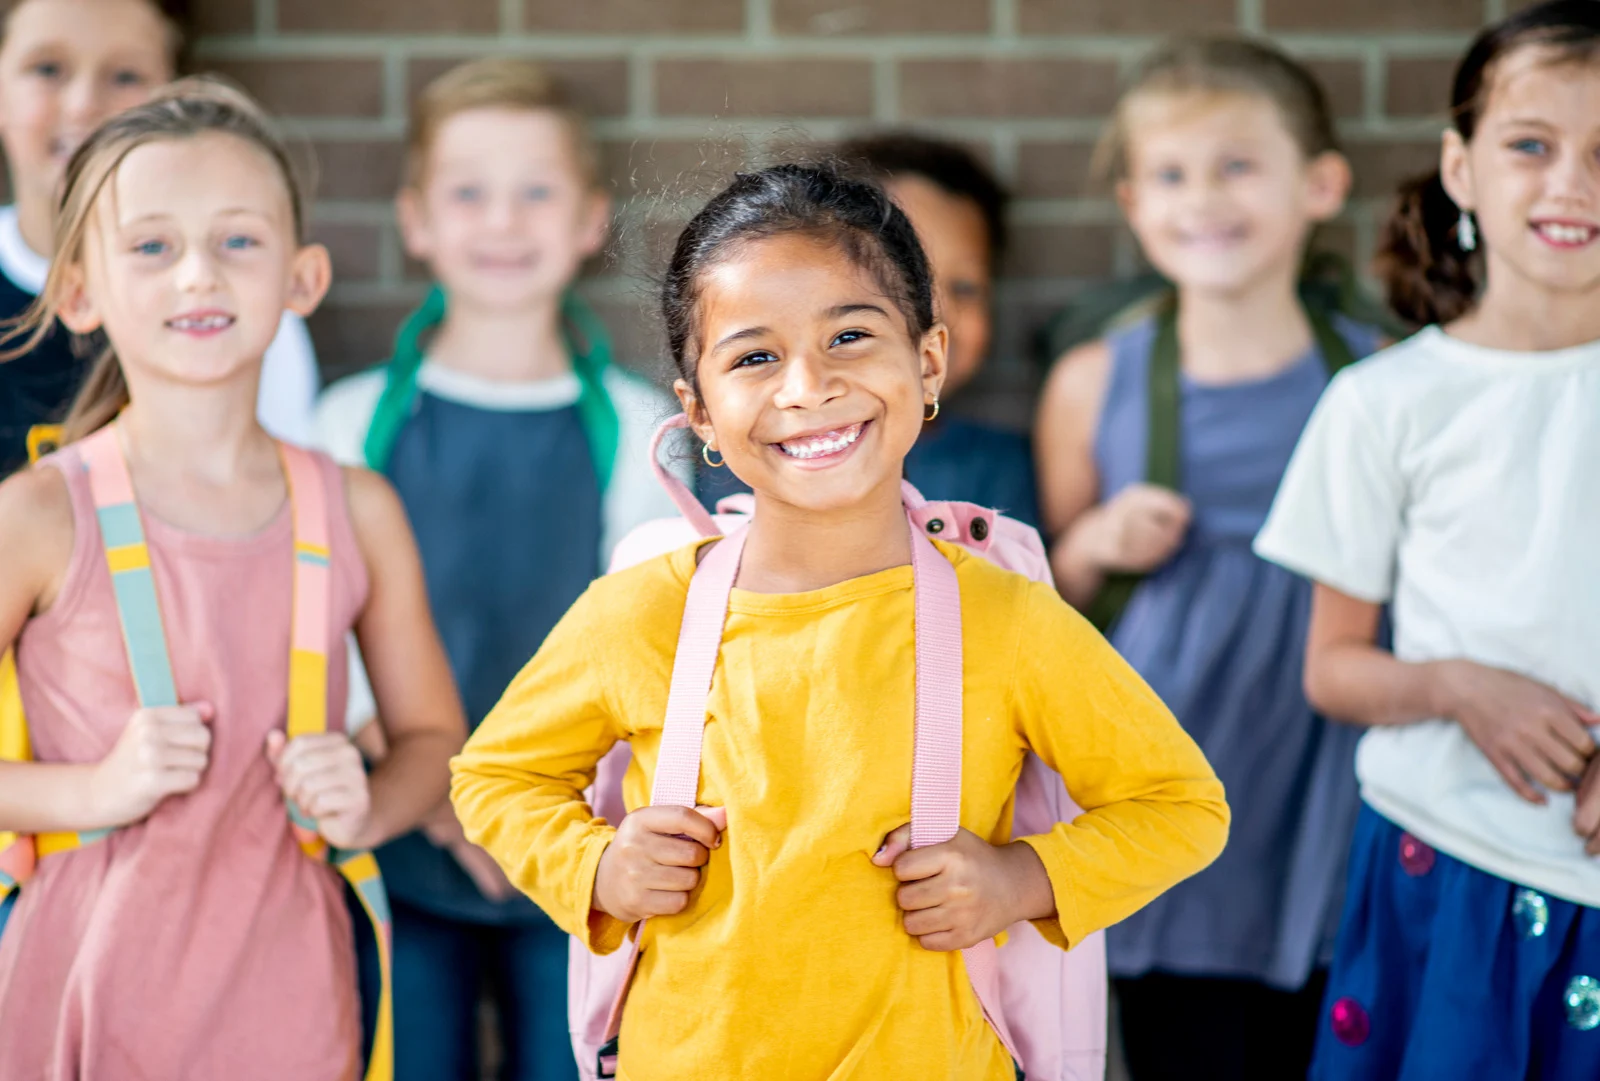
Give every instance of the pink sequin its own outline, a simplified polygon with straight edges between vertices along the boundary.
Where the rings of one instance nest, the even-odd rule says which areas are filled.
[[[1399,859],[1404,872],[1413,877],[1420,877],[1426,875],[1433,869],[1436,859],[1436,852],[1430,846],[1408,833],[1401,835],[1399,846]]]
[[[1367,1040],[1370,1034],[1370,1019],[1364,1007],[1353,998],[1346,997],[1338,1000],[1333,1005],[1330,1016],[1331,1024],[1335,1036],[1345,1045],[1353,1047],[1359,1046]]]

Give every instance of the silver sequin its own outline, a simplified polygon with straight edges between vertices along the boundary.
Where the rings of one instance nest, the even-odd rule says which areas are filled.
[[[1515,893],[1512,909],[1513,919],[1519,934],[1525,939],[1535,939],[1543,936],[1548,928],[1549,922],[1549,907],[1545,897],[1538,892],[1531,889],[1520,889]]]
[[[1587,976],[1577,976],[1569,983],[1564,999],[1569,1024],[1579,1031],[1589,1031],[1600,1027],[1600,980]]]

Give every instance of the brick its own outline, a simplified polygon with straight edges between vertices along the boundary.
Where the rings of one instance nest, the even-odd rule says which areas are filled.
[[[966,59],[933,59],[904,61],[900,71],[900,104],[903,115],[914,118],[937,117],[1089,117],[1107,114],[1117,97],[1117,72],[1115,62],[1095,60],[1032,59],[996,60]]]
[[[620,57],[606,58],[558,59],[532,58],[544,69],[559,81],[579,110],[590,118],[622,117],[629,111],[629,72],[627,59]],[[411,60],[407,70],[407,99],[412,102],[433,79],[456,65],[485,54],[475,53]]]
[[[745,28],[745,0],[525,0],[523,10],[523,28],[530,33],[651,34],[739,32]]]
[[[1392,196],[1400,183],[1437,167],[1440,153],[1438,141],[1389,143],[1369,142],[1351,142],[1347,148],[1355,176],[1355,198],[1387,198]]]
[[[708,139],[702,140],[642,140],[603,143],[601,149],[604,175],[609,178],[611,190],[621,197],[648,195],[698,204],[703,202],[728,182],[736,171],[750,165],[758,156],[755,146],[742,138]]]
[[[383,113],[383,66],[379,59],[337,58],[254,60],[219,60],[207,66],[211,69],[238,82],[272,114],[293,117],[380,117]]]
[[[1018,26],[1024,34],[1083,34],[1136,33],[1166,35],[1175,33],[1235,28],[1237,15],[1237,0],[1018,0]]]
[[[1264,25],[1271,31],[1327,30],[1360,32],[1449,30],[1474,31],[1482,24],[1485,9],[1482,0],[1263,0]]]
[[[1007,256],[1005,276],[1024,278],[1099,278],[1113,273],[1116,230],[1114,226],[1095,224],[1030,224],[1012,226],[1012,243]]]
[[[400,184],[404,150],[400,142],[392,140],[319,141],[312,145],[318,176],[316,195],[319,200],[388,200],[394,195]]]
[[[1447,116],[1454,72],[1457,62],[1456,58],[1395,58],[1388,62],[1386,112],[1393,117],[1436,117],[1442,119]]]
[[[1094,144],[1085,142],[1024,142],[1019,145],[1017,170],[1014,190],[1017,197],[1039,199],[1108,196],[1110,191],[1092,179],[1091,172]]]
[[[316,222],[311,229],[311,239],[326,246],[332,258],[334,278],[340,285],[355,281],[372,281],[378,279],[380,262],[379,252],[380,238],[387,227],[369,223],[350,223]]]
[[[410,303],[398,300],[392,302],[360,305],[334,302],[325,303],[307,320],[325,383],[381,362],[388,354],[395,331],[412,307]]]
[[[903,34],[986,34],[990,28],[989,5],[979,0],[849,0],[773,0],[773,24],[780,33],[827,35],[888,33]]]
[[[866,60],[783,57],[757,60],[679,59],[658,61],[655,68],[657,113],[665,117],[867,117],[873,113],[872,65]]]
[[[1363,117],[1366,109],[1365,64],[1361,60],[1325,59],[1302,59],[1303,65],[1316,77],[1323,87],[1335,119],[1343,120]]]
[[[190,5],[194,36],[230,34],[247,34],[253,31],[255,22],[255,0],[204,0]]]
[[[278,0],[278,28],[287,31],[308,31],[388,33],[462,33],[493,34],[500,29],[499,0],[326,0]]]

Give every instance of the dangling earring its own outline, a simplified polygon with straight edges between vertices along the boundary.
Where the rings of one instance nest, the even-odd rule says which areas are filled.
[[[1460,213],[1457,229],[1457,240],[1460,247],[1464,252],[1473,252],[1477,246],[1477,234],[1475,224],[1471,212],[1463,209]]]
[[[925,423],[931,422],[938,417],[940,410],[940,405],[939,400],[937,396],[931,404],[931,412],[925,413],[924,419]]]
[[[725,466],[725,458],[715,462],[711,461],[710,454],[713,449],[708,443],[702,445],[702,459],[709,468],[719,468]]]

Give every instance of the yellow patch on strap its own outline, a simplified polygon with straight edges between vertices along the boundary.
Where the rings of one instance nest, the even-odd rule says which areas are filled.
[[[147,544],[141,543],[114,548],[106,548],[106,559],[112,574],[117,574],[127,571],[148,568],[151,564]]]
[[[287,729],[289,738],[326,732],[327,727],[327,658],[325,654],[303,650],[292,650],[290,660],[290,672]]]
[[[74,850],[82,846],[81,836],[77,833],[54,832],[34,834],[37,856],[41,859],[54,854]]]
[[[31,761],[31,746],[26,725],[13,651],[7,650],[0,657],[0,760],[23,762]]]

